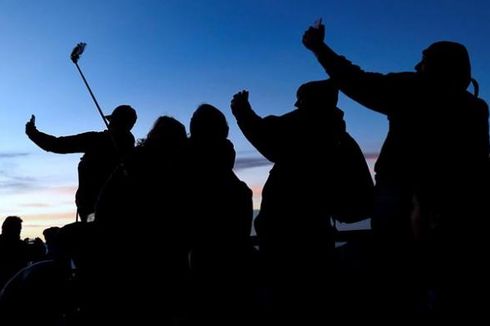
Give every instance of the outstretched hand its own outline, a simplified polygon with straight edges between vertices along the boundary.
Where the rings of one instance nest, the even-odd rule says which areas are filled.
[[[325,32],[325,25],[321,23],[320,23],[316,26],[311,26],[307,29],[303,35],[302,41],[305,47],[311,51],[315,51],[319,49],[323,43],[324,42]]]
[[[235,94],[233,97],[230,105],[232,112],[235,116],[241,112],[252,109],[248,100],[249,92],[245,90],[244,90]]]
[[[36,130],[35,119],[35,115],[31,115],[31,116],[30,120],[26,123],[25,127],[25,131],[28,135],[34,131]]]

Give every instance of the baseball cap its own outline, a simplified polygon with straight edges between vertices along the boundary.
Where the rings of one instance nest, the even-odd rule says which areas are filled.
[[[117,123],[119,123],[127,125],[132,127],[136,121],[137,120],[137,116],[136,112],[131,106],[127,105],[118,105],[113,111],[110,115],[105,116],[108,121],[117,121]]]

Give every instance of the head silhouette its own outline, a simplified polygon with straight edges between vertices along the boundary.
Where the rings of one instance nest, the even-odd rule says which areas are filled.
[[[206,140],[219,140],[226,139],[228,136],[229,128],[224,114],[217,108],[209,104],[201,104],[195,111],[192,116],[190,123],[190,128],[191,138]]]
[[[338,98],[338,90],[335,86],[331,80],[322,80],[320,81],[313,81],[305,83],[300,86],[297,91],[297,100],[295,106],[299,109],[304,110],[308,110],[322,108],[335,108],[337,104]]]
[[[132,129],[137,119],[137,115],[135,110],[131,106],[127,105],[121,105],[116,107],[110,115],[106,116],[107,120],[109,121],[109,125],[111,129],[128,131]]]
[[[20,237],[22,226],[22,220],[20,217],[16,216],[8,216],[4,221],[2,225],[2,235],[3,235],[8,238],[15,239],[20,239]]]
[[[416,71],[431,81],[440,85],[458,89],[465,89],[469,86],[471,79],[471,68],[469,56],[466,48],[461,44],[454,42],[444,41],[434,43],[424,50],[422,59],[415,67]]]
[[[43,230],[43,235],[45,239],[45,243],[49,246],[50,244],[55,242],[58,235],[60,231],[60,227],[50,227]]]
[[[160,116],[155,122],[152,128],[149,132],[144,142],[145,147],[149,147],[163,149],[176,148],[180,148],[186,142],[187,138],[185,127],[183,124],[174,118],[167,116]]]

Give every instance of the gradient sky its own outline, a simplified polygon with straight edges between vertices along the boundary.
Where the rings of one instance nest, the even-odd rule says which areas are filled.
[[[420,0],[405,1],[379,0],[308,1],[238,0],[193,1],[119,0],[50,1],[0,0],[0,222],[8,215],[20,215],[24,221],[23,237],[39,236],[45,227],[65,224],[75,220],[74,194],[76,189],[79,154],[60,155],[44,152],[28,140],[24,133],[24,125],[32,113],[36,115],[38,129],[59,136],[93,130],[102,130],[104,126],[69,56],[76,43],[83,41],[89,45],[79,62],[103,110],[108,113],[117,105],[126,103],[136,108],[139,118],[133,132],[137,138],[143,138],[158,115],[172,115],[187,126],[193,110],[203,102],[215,105],[226,114],[230,127],[230,137],[238,154],[237,173],[255,191],[255,206],[259,205],[261,188],[270,168],[258,155],[240,133],[228,107],[233,93],[243,89],[250,90],[250,100],[256,112],[262,115],[281,114],[293,109],[296,89],[302,82],[325,78],[325,74],[310,52],[301,45],[303,31],[321,16],[326,25],[328,44],[366,70],[383,72],[411,70],[421,57],[421,51],[434,41],[449,40],[461,42],[467,46],[472,60],[473,75],[480,83],[481,98],[490,99],[490,1]],[[342,96],[338,106],[344,110],[349,132],[355,137],[366,153],[377,153],[386,134],[387,124],[385,117],[367,110]]]

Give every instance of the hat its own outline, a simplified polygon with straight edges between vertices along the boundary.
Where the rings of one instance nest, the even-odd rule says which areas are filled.
[[[465,46],[456,42],[446,41],[440,41],[432,44],[426,49],[423,52],[426,73],[446,84],[451,84],[465,89],[469,86],[471,78],[471,66],[468,52]]]
[[[294,104],[299,108],[300,106],[304,108],[307,107],[322,107],[326,106],[335,108],[338,100],[338,89],[332,80],[328,79],[326,80],[311,81],[303,84],[298,88],[297,93],[297,102]]]
[[[110,115],[105,116],[108,121],[117,121],[117,123],[125,124],[126,125],[131,127],[135,124],[137,117],[136,111],[130,106],[128,105],[121,105],[116,107]]]

